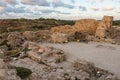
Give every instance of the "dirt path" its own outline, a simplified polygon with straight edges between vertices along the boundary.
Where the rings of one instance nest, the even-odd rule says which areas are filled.
[[[104,43],[91,42],[87,44],[86,43],[82,43],[70,42],[72,43],[62,44],[58,44],[44,43],[44,45],[56,47],[55,48],[61,49],[68,53],[68,59],[72,61],[73,60],[78,58],[89,61],[90,62],[96,63],[95,64],[95,65],[101,68],[108,70],[116,75],[120,78],[120,61],[119,63],[120,59],[120,45],[115,45]]]

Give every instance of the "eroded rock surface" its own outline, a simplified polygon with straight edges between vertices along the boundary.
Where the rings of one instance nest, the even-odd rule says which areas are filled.
[[[33,70],[32,71],[33,73],[31,75],[28,79],[29,80],[47,80],[45,79],[52,80],[119,80],[116,77],[116,76],[109,72],[99,68],[95,67],[94,64],[92,64],[86,61],[78,60],[73,63],[67,62],[66,61],[63,63],[58,64],[58,67],[55,68],[46,66],[38,63],[28,58],[23,58],[25,59],[20,59],[11,63],[10,64],[10,65],[20,67],[18,66],[23,67]]]
[[[39,45],[35,43],[31,42],[29,42],[24,45],[28,45],[25,47],[29,47],[27,48],[31,49],[28,53],[28,57],[29,57],[34,60],[38,62],[38,63],[42,63],[49,66],[52,66],[52,64],[57,64],[55,63],[61,62],[65,60],[66,60],[66,56],[62,50],[56,49],[52,47],[50,47]]]
[[[82,20],[78,20],[74,26],[74,28],[75,30],[84,34],[89,34],[94,35],[96,31],[98,23],[96,20],[92,19],[80,19]]]
[[[113,17],[111,16],[104,16],[102,20],[101,21],[100,20],[96,31],[96,35],[95,33],[96,37],[103,38],[107,38],[107,37],[111,38],[114,30],[112,26]]]

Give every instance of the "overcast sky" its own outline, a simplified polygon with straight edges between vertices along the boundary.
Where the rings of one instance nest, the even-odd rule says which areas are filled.
[[[120,0],[0,0],[0,19],[15,18],[30,18],[30,19],[43,17],[46,18],[53,18],[60,19],[75,20],[83,18],[90,18],[101,19],[102,16],[107,15],[114,16],[115,19],[120,19]]]

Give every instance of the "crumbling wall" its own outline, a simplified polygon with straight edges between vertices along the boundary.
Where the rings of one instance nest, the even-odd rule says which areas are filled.
[[[113,17],[111,16],[104,16],[103,18],[99,23],[96,31],[95,36],[99,38],[108,38],[112,37],[113,32],[114,30],[112,26]]]
[[[66,26],[60,26],[51,28],[50,32],[51,31],[53,33],[57,32],[67,34],[71,32],[73,32],[73,27],[69,25],[64,25]]]
[[[83,19],[76,21],[76,22],[74,26],[74,30],[78,32],[81,32],[83,34],[87,34],[94,35],[97,28],[98,23],[97,20],[91,19]]]
[[[61,43],[68,42],[68,38],[67,34],[61,33],[55,33],[51,35],[51,42],[56,43]]]

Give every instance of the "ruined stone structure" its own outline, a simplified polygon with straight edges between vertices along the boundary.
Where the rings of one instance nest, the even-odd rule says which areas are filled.
[[[52,30],[50,30],[53,35],[51,37],[52,41],[55,42],[64,42],[62,41],[61,40],[61,36],[58,35],[58,33],[61,34],[59,33],[63,33],[67,35],[66,39],[67,41],[80,40],[78,41],[91,40],[97,40],[93,38],[97,37],[98,39],[98,41],[102,39],[104,42],[104,38],[105,39],[109,38],[110,39],[114,37],[115,35],[115,30],[112,26],[113,17],[111,16],[104,16],[102,20],[98,21],[93,19],[83,19],[76,21],[75,25],[73,26],[67,26],[69,25],[58,27],[54,27],[50,29]],[[64,40],[65,39],[63,36],[62,40]],[[110,42],[113,40],[109,40]],[[67,39],[68,36],[68,40]]]
[[[50,29],[52,30],[49,30],[53,33],[59,32],[60,33],[69,34],[67,33],[73,32],[73,27],[69,25],[65,25],[65,26],[54,27]]]
[[[61,33],[56,33],[52,34],[51,38],[51,42],[56,43],[63,43],[68,42],[68,38],[67,34]]]
[[[112,25],[113,17],[111,16],[104,16],[102,20],[100,21],[99,22],[95,35],[96,37],[101,38],[111,38],[114,30],[113,29]]]
[[[76,21],[76,22],[74,26],[74,30],[78,32],[81,32],[83,34],[87,34],[94,35],[96,31],[98,23],[97,20],[91,19],[83,19]]]
[[[38,63],[42,63],[49,66],[53,66],[51,65],[53,64],[64,61],[65,59],[66,61],[66,56],[62,50],[57,49],[44,46],[41,46],[35,43],[29,42],[25,45],[27,45],[29,49],[32,49],[28,52],[28,56],[32,59],[38,62]]]

